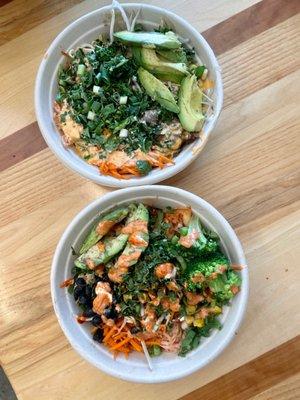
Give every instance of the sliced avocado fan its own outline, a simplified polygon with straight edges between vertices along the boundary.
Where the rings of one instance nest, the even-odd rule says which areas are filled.
[[[175,63],[165,60],[160,59],[156,53],[156,51],[152,49],[140,48],[134,48],[133,52],[133,56],[137,63],[157,77],[165,81],[170,81],[176,83],[180,83],[184,77],[189,74],[188,69],[186,64],[181,62]]]
[[[179,98],[178,102],[180,111],[179,112],[179,119],[183,128],[189,132],[196,132],[201,131],[204,120],[204,116],[202,112],[202,93],[197,83],[197,78],[195,75],[191,75],[184,78],[181,83],[179,94]]]
[[[144,88],[147,94],[154,100],[158,102],[161,106],[170,111],[175,113],[179,113],[179,108],[173,95],[166,85],[158,79],[153,75],[144,69],[141,66],[138,70],[138,75],[140,82]]]
[[[139,32],[122,31],[114,33],[114,37],[118,39],[126,44],[131,44],[134,46],[138,46],[145,47],[153,49],[157,48],[174,49],[181,47],[181,42],[179,41],[177,36],[172,32],[168,32],[164,34],[156,32]]]
[[[187,59],[186,54],[183,49],[184,48],[180,48],[176,49],[169,50],[165,49],[156,49],[157,54],[162,57],[164,61],[170,61],[176,63],[187,63]]]

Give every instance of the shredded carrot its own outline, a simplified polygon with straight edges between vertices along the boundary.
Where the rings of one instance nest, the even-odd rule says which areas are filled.
[[[130,329],[131,325],[127,326],[121,318],[112,328],[104,324],[103,329],[104,335],[103,344],[107,346],[109,350],[113,352],[115,358],[118,353],[122,353],[127,357],[130,352],[134,351],[143,352],[140,342],[138,338],[132,336]],[[155,344],[159,344],[158,342],[154,340]]]
[[[111,350],[116,350],[120,348],[125,344],[131,340],[131,339],[132,338],[128,337],[126,338],[112,347]]]
[[[142,348],[133,338],[130,342],[130,343],[135,350],[139,352],[142,352]]]
[[[145,342],[147,346],[150,345],[156,345],[160,346],[160,341],[150,340]]]
[[[113,333],[116,328],[115,325],[108,331],[108,332],[106,336],[105,336],[103,341],[106,342],[107,342],[110,337],[111,337]]]

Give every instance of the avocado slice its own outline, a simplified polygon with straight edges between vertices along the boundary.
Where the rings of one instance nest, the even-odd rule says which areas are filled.
[[[189,132],[196,132],[201,130],[204,120],[204,116],[202,112],[202,93],[197,83],[197,79],[195,75],[191,75],[186,77],[183,79],[180,87],[178,104],[179,102],[179,119],[183,128]]]
[[[139,46],[153,49],[158,48],[175,49],[180,47],[181,43],[176,35],[171,31],[164,34],[156,32],[139,32],[122,31],[114,33],[114,37],[118,39],[126,44],[130,44],[135,46]]]
[[[179,62],[182,63],[187,63],[187,59],[186,54],[182,48],[179,48],[177,49],[168,50],[164,49],[156,49],[156,51],[160,57],[163,57],[163,60],[166,61],[166,60],[177,63]]]
[[[184,76],[189,74],[186,64],[182,63],[174,63],[166,61],[162,61],[157,55],[155,51],[151,49],[141,48],[140,53],[141,51],[141,65],[150,72],[159,78],[166,81],[170,81],[176,83],[180,83]]]
[[[138,65],[142,65],[141,53],[141,49],[138,47],[132,47],[131,50],[132,50],[132,54],[134,59],[137,64]]]
[[[170,111],[175,113],[179,113],[179,108],[173,95],[166,85],[146,70],[141,67],[138,70],[138,76],[142,85],[146,91],[147,94],[154,100],[158,102],[161,106]]]

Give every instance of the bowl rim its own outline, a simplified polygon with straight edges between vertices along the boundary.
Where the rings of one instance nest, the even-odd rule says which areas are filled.
[[[249,276],[247,264],[244,252],[241,244],[235,232],[229,223],[215,207],[200,197],[190,192],[174,187],[159,185],[154,186],[148,185],[141,188],[131,187],[107,193],[102,196],[97,198],[88,204],[73,218],[64,231],[57,245],[52,261],[50,279],[50,288],[53,307],[59,324],[65,336],[75,351],[77,351],[81,357],[97,368],[110,375],[123,380],[140,383],[159,383],[172,381],[183,378],[201,369],[218,357],[229,344],[235,336],[244,318],[248,301],[249,293]],[[216,217],[221,223],[225,230],[230,234],[232,243],[239,255],[242,262],[246,267],[241,271],[243,275],[242,284],[242,289],[238,298],[239,306],[234,322],[231,326],[227,334],[213,352],[212,352],[200,363],[192,366],[180,372],[175,373],[170,377],[162,377],[151,379],[147,375],[136,377],[124,372],[119,368],[112,368],[108,366],[100,360],[95,360],[95,357],[85,352],[82,345],[75,340],[73,336],[69,331],[68,324],[64,320],[60,318],[60,311],[57,305],[57,298],[56,294],[58,293],[57,282],[55,282],[55,274],[58,267],[59,269],[59,259],[66,240],[83,217],[95,206],[101,207],[101,203],[108,201],[113,208],[117,203],[118,197],[123,194],[128,195],[126,200],[130,201],[132,195],[138,188],[141,192],[141,196],[144,191],[158,189],[160,192],[159,197],[165,196],[170,198],[171,194],[179,193],[186,198],[186,203],[192,200],[198,203],[198,205],[214,213]],[[158,196],[154,191],[153,196]]]
[[[43,57],[39,66],[35,82],[34,95],[35,112],[38,125],[44,139],[51,150],[58,159],[67,167],[85,178],[102,185],[109,187],[114,187],[123,188],[131,186],[136,186],[153,184],[167,179],[174,176],[182,171],[195,160],[205,145],[218,120],[223,104],[223,86],[222,82],[221,69],[213,50],[205,39],[188,21],[176,14],[164,8],[142,3],[122,3],[122,7],[127,8],[133,7],[146,9],[164,13],[171,18],[175,25],[178,24],[183,26],[188,30],[192,32],[206,52],[214,67],[216,76],[215,85],[216,100],[214,106],[214,113],[212,117],[209,129],[206,129],[205,136],[201,138],[201,142],[197,139],[189,149],[186,149],[187,153],[184,158],[179,161],[175,156],[175,164],[156,171],[154,175],[150,174],[142,177],[123,180],[101,174],[96,168],[92,169],[86,169],[75,160],[67,158],[64,153],[57,146],[54,139],[46,126],[44,114],[45,114],[40,97],[43,90],[43,82],[45,69],[48,62],[48,57]],[[56,50],[67,32],[75,28],[78,23],[101,11],[108,11],[114,6],[112,4],[100,8],[83,15],[65,27],[54,39],[44,54],[50,54]],[[193,147],[201,149],[197,151],[193,151]]]

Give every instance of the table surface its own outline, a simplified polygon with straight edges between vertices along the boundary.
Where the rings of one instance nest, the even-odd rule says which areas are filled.
[[[1,224],[0,360],[20,400],[92,399],[132,400],[218,399],[300,399],[300,353],[299,220],[299,173],[300,169],[299,110],[300,99],[299,48],[299,0],[147,0],[152,4],[167,8],[182,16],[204,34],[216,52],[223,71],[225,95],[224,107],[218,125],[197,161],[177,176],[163,183],[194,192],[213,204],[232,224],[241,240],[248,258],[251,290],[246,318],[235,339],[219,358],[202,370],[178,382],[154,385],[141,385],[124,382],[106,375],[82,360],[70,346],[59,327],[51,304],[49,280],[51,259],[58,240],[68,223],[86,204],[110,190],[92,183],[67,170],[48,149],[39,132],[35,119],[33,100],[33,88],[37,68],[46,49],[57,34],[78,17],[109,2],[99,0],[81,1],[1,0],[0,5],[0,110]]]

